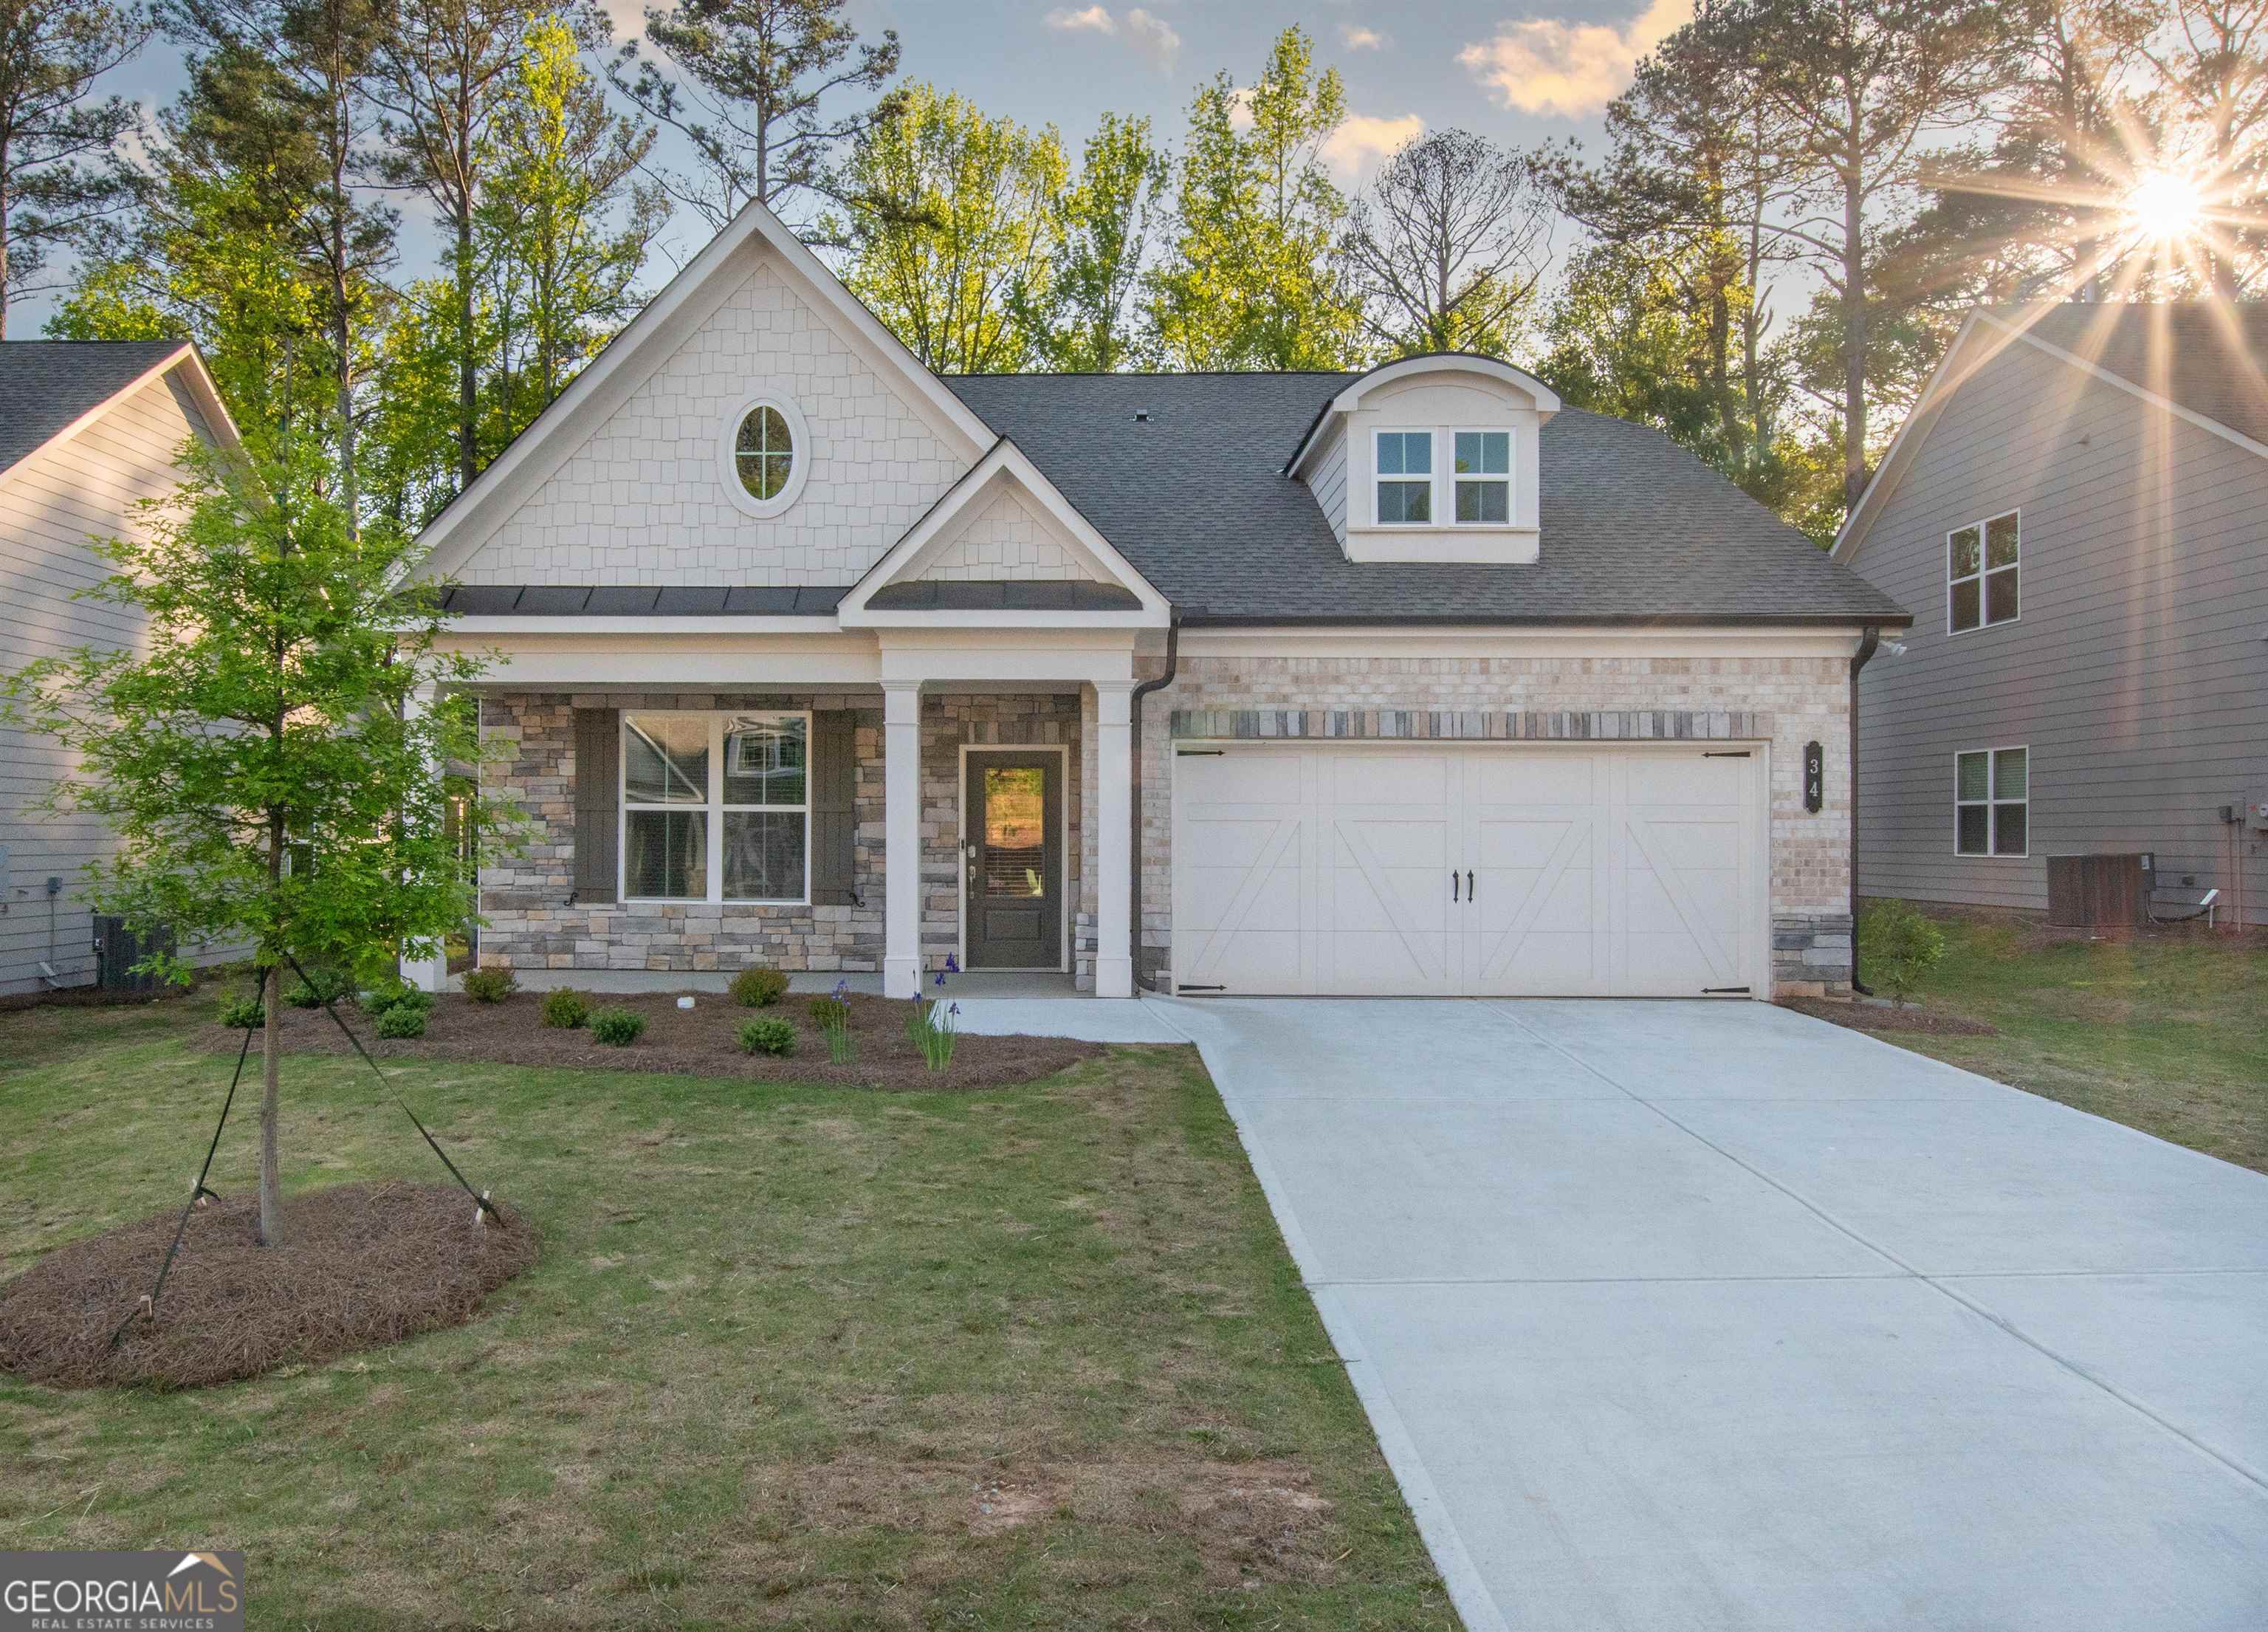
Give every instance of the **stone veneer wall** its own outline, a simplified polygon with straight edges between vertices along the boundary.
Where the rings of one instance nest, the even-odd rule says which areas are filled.
[[[492,693],[482,699],[482,735],[506,750],[489,789],[514,801],[535,825],[526,850],[482,870],[480,952],[483,965],[562,970],[733,971],[761,963],[795,971],[877,971],[884,949],[885,791],[880,700],[871,694],[814,692],[711,693],[637,691],[594,693]],[[850,709],[856,713],[855,875],[860,903],[854,906],[681,904],[575,904],[572,895],[576,707],[669,710]],[[1076,891],[1092,869],[1083,864],[1079,701],[1071,696],[985,696],[936,693],[923,699],[922,945],[925,968],[940,968],[959,941],[960,744],[1068,745],[1065,791],[1071,830],[1066,887]],[[1085,977],[1092,981],[1091,927]]]
[[[1168,959],[1171,943],[1172,741],[1177,714],[1182,735],[1617,740],[1691,737],[1769,742],[1773,987],[1780,995],[1845,987],[1850,980],[1848,661],[1834,657],[1221,657],[1183,654],[1174,683],[1148,697],[1144,713],[1143,911],[1137,958],[1137,978],[1145,983]],[[1802,748],[1815,739],[1826,747],[1823,810],[1815,816],[1802,809]],[[1145,676],[1163,673],[1155,659],[1142,668]]]

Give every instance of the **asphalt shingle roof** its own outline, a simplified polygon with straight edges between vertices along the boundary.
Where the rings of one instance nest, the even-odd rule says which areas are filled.
[[[41,447],[85,414],[109,399],[182,347],[180,341],[12,341],[0,343],[0,472],[8,469]]]
[[[1092,524],[1194,623],[1226,622],[1905,622],[1896,603],[1656,431],[1609,417],[1563,410],[1541,434],[1541,560],[1529,565],[1349,563],[1308,488],[1282,472],[1322,405],[1358,376],[1340,373],[1130,374],[949,376],[945,382],[997,431],[1012,438]]]
[[[2029,329],[2036,337],[2257,441],[2268,443],[2268,374],[2264,374],[2264,358],[2268,358],[2268,306],[2254,304],[2101,302],[2062,304],[2040,309],[1999,307],[1993,314],[2005,321]]]

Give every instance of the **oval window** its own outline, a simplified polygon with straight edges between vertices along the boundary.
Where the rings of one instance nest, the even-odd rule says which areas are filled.
[[[787,418],[777,408],[766,404],[750,409],[739,425],[734,449],[735,473],[745,492],[760,502],[774,501],[787,491],[795,458],[793,438]]]

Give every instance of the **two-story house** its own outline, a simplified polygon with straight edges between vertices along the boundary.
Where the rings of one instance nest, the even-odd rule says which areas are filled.
[[[2213,305],[2076,304],[1972,313],[1837,540],[1833,554],[1916,614],[1911,631],[1864,670],[1860,690],[1859,884],[1863,895],[2022,909],[2047,907],[2047,856],[2150,853],[2166,914],[2217,888],[2221,912],[2268,923],[2268,873],[2259,809],[2268,789],[2268,306]]]

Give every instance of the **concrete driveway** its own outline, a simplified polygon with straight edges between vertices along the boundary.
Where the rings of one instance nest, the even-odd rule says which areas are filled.
[[[2268,1627],[2268,1179],[1848,1031],[1758,1003],[1209,1001],[1150,1005],[1198,1043],[1453,1594],[1472,1632],[1693,1629],[2187,1632]]]

